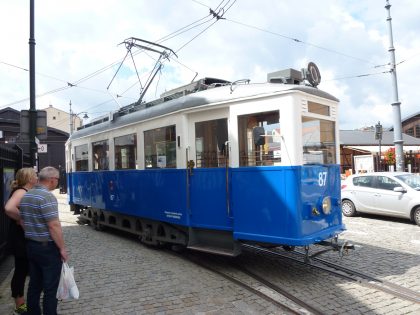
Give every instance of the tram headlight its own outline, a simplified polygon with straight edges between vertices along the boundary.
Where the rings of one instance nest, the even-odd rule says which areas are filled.
[[[327,215],[331,213],[331,199],[328,195],[327,197],[324,197],[322,201],[322,209],[323,213]]]

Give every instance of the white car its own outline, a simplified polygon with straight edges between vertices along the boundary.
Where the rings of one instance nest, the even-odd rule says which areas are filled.
[[[420,176],[411,173],[401,172],[374,172],[348,176],[346,180],[342,182],[341,190],[342,212],[345,216],[354,216],[359,212],[383,215],[396,217],[407,218],[413,221],[420,226]]]

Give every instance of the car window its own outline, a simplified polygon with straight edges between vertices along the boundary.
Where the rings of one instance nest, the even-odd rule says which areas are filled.
[[[396,187],[401,186],[398,182],[391,178],[384,176],[377,176],[377,188],[387,190],[392,190]]]
[[[354,177],[353,180],[353,185],[355,186],[368,187],[372,188],[373,186],[373,177],[371,176],[362,176],[358,177]]]
[[[396,176],[398,179],[402,181],[413,189],[420,190],[420,176],[411,174],[406,174],[404,175],[400,175]]]

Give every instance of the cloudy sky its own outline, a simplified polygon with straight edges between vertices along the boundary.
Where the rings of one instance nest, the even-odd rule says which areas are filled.
[[[172,55],[151,85],[144,100],[156,99],[162,92],[190,82],[193,78],[214,77],[230,80],[249,78],[253,82],[265,82],[267,73],[288,68],[301,69],[311,60],[318,65],[323,79],[319,87],[341,99],[340,129],[353,129],[376,124],[379,120],[386,128],[392,125],[392,111],[393,93],[391,77],[389,73],[389,34],[387,21],[386,0],[351,1],[347,0],[158,0],[82,0],[64,1],[42,0],[35,3],[36,79],[37,109],[42,109],[50,105],[68,112],[70,99],[75,113],[87,112],[90,117],[101,116],[139,99],[140,83],[144,85],[159,54],[152,52],[145,53],[133,48],[133,56],[128,55],[117,73],[118,68],[127,52],[125,45],[121,44],[126,38],[134,37],[159,43],[173,50],[177,56]],[[29,1],[11,1],[1,0],[0,5],[0,108],[29,109]],[[420,89],[417,84],[420,67],[420,0],[391,0],[391,11],[402,119],[419,111]],[[210,9],[224,17],[218,20],[210,13]]]

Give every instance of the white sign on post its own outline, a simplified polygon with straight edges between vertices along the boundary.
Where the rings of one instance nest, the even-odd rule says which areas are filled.
[[[47,144],[38,144],[38,153],[47,153]]]

